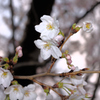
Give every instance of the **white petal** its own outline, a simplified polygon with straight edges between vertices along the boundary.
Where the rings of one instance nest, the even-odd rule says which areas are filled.
[[[48,23],[52,23],[54,21],[53,18],[48,15],[44,15],[39,19],[42,19],[40,20]]]
[[[50,50],[42,49],[41,49],[40,53],[41,57],[45,60],[48,59],[51,55],[51,51]]]
[[[40,49],[44,47],[42,46],[46,43],[45,42],[39,39],[35,40],[34,42],[38,49],[39,48]]]
[[[28,86],[24,87],[24,90],[29,90],[34,91],[35,89],[35,85],[33,84],[29,84]]]
[[[38,95],[34,92],[30,92],[29,96],[25,96],[25,94],[23,100],[36,100],[37,96]]]
[[[54,46],[51,46],[51,51],[52,55],[54,58],[59,59],[59,57],[63,56],[62,55],[62,54],[58,47]]]
[[[8,87],[7,87],[4,92],[6,94],[10,94],[10,93],[12,90],[12,86]]]
[[[84,87],[80,85],[79,87],[78,85],[78,89],[84,96],[86,93],[86,92],[84,88],[82,88]]]
[[[40,33],[44,33],[43,32],[46,28],[47,23],[43,22],[41,23],[40,24],[35,26],[35,30]]]

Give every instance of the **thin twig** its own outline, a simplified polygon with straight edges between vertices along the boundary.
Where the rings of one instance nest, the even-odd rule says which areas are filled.
[[[34,78],[46,76],[58,76],[63,77],[71,75],[76,75],[80,73],[100,73],[100,71],[78,71],[69,73],[68,72],[66,73],[57,74],[53,73],[43,73],[35,75],[27,76],[14,76],[14,78],[19,79],[27,79],[32,80]]]

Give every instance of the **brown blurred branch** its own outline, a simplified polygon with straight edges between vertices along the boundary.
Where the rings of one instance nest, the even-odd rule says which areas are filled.
[[[15,29],[14,22],[13,17],[14,19],[13,15],[14,17],[14,12],[12,2],[12,0],[10,0],[10,6],[11,14],[11,18],[12,30],[12,40],[14,48],[15,51],[15,42],[14,35]]]
[[[94,8],[100,4],[100,2],[97,2],[88,10],[87,11],[82,17],[78,18],[76,18],[75,23],[77,23],[82,19],[88,15],[88,14],[94,10]]]

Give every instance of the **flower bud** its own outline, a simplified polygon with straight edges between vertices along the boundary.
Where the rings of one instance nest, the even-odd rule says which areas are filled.
[[[75,70],[75,66],[74,65],[70,65],[68,66],[71,70]]]
[[[66,57],[67,59],[71,59],[71,56],[68,54],[66,54]]]
[[[23,55],[22,50],[19,50],[18,53],[18,57],[22,57]]]
[[[53,41],[58,45],[56,46],[60,46],[61,45],[64,38],[62,35],[56,35],[58,36],[54,37]]]
[[[9,59],[6,57],[2,59],[4,60],[4,61],[8,63],[9,63]]]
[[[68,59],[67,62],[69,65],[73,62],[72,61],[71,59]]]
[[[18,57],[22,57],[23,56],[22,47],[20,46],[19,45],[16,49],[17,54],[18,52]]]
[[[22,50],[22,48],[23,47],[19,46],[16,48],[16,52],[19,52],[17,51]]]
[[[74,34],[78,32],[82,27],[77,26],[76,28],[76,24],[75,22],[72,26],[71,31],[72,34]]]

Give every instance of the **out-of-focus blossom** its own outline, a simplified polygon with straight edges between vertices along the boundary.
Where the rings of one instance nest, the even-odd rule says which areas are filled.
[[[10,71],[8,70],[6,70],[2,68],[0,68],[0,85],[1,83],[4,87],[8,87],[13,79],[13,77]]]
[[[24,95],[24,91],[22,86],[20,85],[13,85],[9,87],[4,91],[5,94],[9,94],[10,100],[23,100]]]
[[[1,84],[0,86],[0,100],[5,100],[6,96],[6,94],[4,94],[4,88]]]
[[[37,96],[38,95],[34,92],[35,88],[35,85],[31,84],[25,87],[24,88],[24,96],[23,100],[36,100]]]
[[[45,100],[53,100],[53,96],[50,94],[47,95]]]
[[[83,22],[83,31],[87,32],[91,32],[93,30],[92,23],[89,21],[85,21],[87,22]]]
[[[40,38],[46,41],[46,40],[50,40],[54,38],[59,32],[59,24],[57,19],[56,21],[56,19],[51,17],[47,15],[44,15],[40,18],[42,22],[38,25],[35,26],[35,30],[40,33],[41,33]]]
[[[41,49],[41,50],[40,54],[43,59],[46,60],[47,59],[52,55],[54,58],[59,59],[60,56],[61,58],[62,54],[58,47],[51,41],[46,41],[46,42],[42,40],[38,39],[39,40],[35,40],[34,42],[36,46],[40,49]]]

